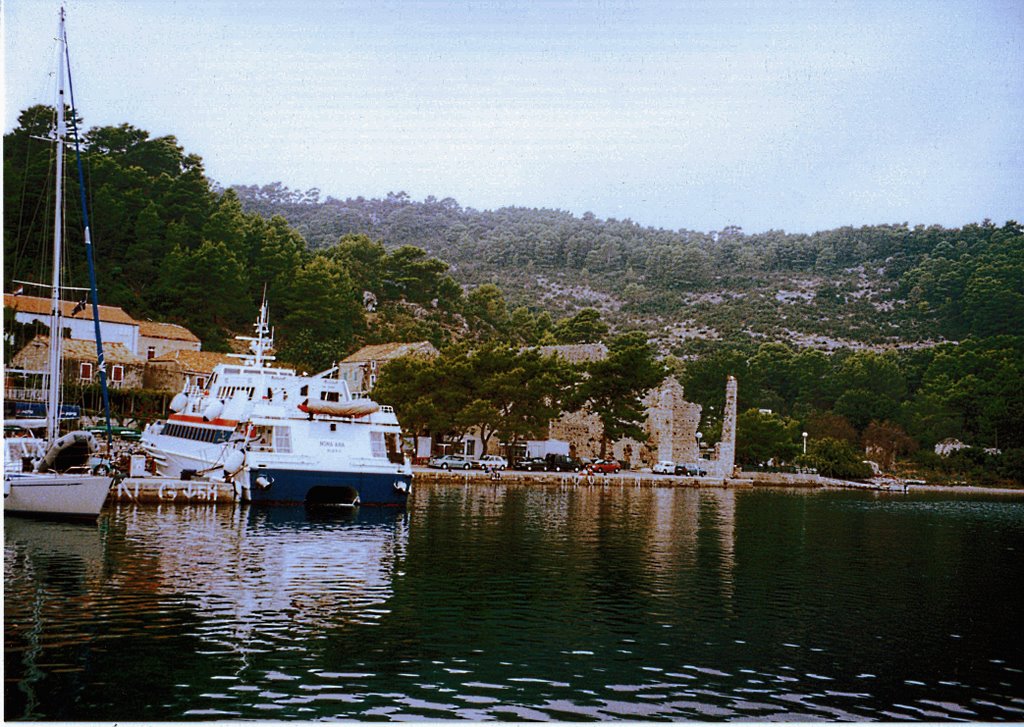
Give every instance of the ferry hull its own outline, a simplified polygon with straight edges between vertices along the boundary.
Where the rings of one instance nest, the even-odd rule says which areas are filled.
[[[5,477],[4,494],[4,513],[52,519],[96,520],[108,496],[112,480],[109,476],[54,474],[25,474]]]
[[[412,474],[343,472],[296,470],[267,467],[249,471],[250,497],[254,504],[295,504],[352,506],[356,505],[405,506],[412,482]]]

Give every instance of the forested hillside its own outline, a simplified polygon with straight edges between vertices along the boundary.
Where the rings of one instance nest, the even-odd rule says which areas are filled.
[[[85,179],[103,303],[122,306],[133,316],[183,323],[202,338],[206,349],[226,348],[230,335],[249,331],[264,293],[269,299],[280,359],[310,370],[325,368],[364,343],[428,339],[441,349],[499,342],[521,345],[626,340],[621,334],[639,330],[657,346],[693,401],[703,404],[705,441],[715,441],[726,375],[739,377],[745,432],[773,433],[775,456],[791,457],[803,430],[821,443],[838,442],[851,450],[876,444],[903,455],[951,436],[978,446],[955,467],[1024,480],[1024,228],[1016,222],[971,224],[958,229],[885,225],[813,233],[665,230],[555,210],[511,208],[485,212],[462,207],[452,199],[413,201],[403,194],[343,201],[281,186],[219,188],[205,176],[201,158],[184,150],[173,136],[158,137],[126,124],[84,133]],[[11,291],[13,279],[45,280],[51,229],[53,145],[41,140],[52,126],[53,109],[39,106],[22,111],[17,129],[4,136],[4,287]],[[84,255],[74,248],[82,238],[73,234],[66,253],[72,285],[84,283]],[[767,450],[741,441],[741,457],[757,462]],[[82,227],[77,204],[66,205],[71,230]],[[980,446],[1006,450],[994,465]],[[67,199],[78,200],[78,184],[72,174]],[[22,341],[8,337],[8,356]]]
[[[998,227],[987,221],[957,229],[888,225],[830,230],[807,235],[773,231],[748,235],[735,227],[713,232],[653,229],[628,220],[600,220],[589,214],[580,217],[558,210],[514,208],[485,211],[463,208],[453,199],[414,201],[401,193],[378,199],[321,200],[317,189],[300,192],[276,185],[234,187],[245,209],[267,216],[282,214],[315,250],[331,244],[344,234],[365,234],[390,246],[413,244],[452,264],[455,277],[465,284],[497,282],[509,302],[543,308],[558,316],[592,305],[613,323],[639,325],[660,337],[665,351],[687,352],[686,340],[750,338],[788,341],[798,345],[904,344],[1017,332],[1024,309],[1024,229],[1014,221]]]

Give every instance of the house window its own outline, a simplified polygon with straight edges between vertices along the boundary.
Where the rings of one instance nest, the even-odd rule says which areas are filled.
[[[156,357],[156,353],[155,346],[149,346],[147,349],[147,360],[150,360]]]
[[[124,381],[124,367],[121,365],[113,365],[111,371],[111,381],[114,383],[118,383]]]
[[[80,362],[80,380],[85,381],[91,381],[93,376],[93,364],[90,362]]]
[[[201,389],[205,388],[206,382],[206,378],[204,377],[197,377],[196,380],[196,386]]]

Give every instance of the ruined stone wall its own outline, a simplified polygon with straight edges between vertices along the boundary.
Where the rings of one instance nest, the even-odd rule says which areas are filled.
[[[648,436],[646,441],[625,438],[612,443],[606,454],[634,468],[652,465],[661,459],[679,462],[696,462],[698,458],[696,434],[703,407],[685,400],[683,388],[676,379],[669,377],[662,385],[648,394],[643,401],[648,410],[644,430]],[[569,442],[575,456],[594,458],[600,456],[602,426],[596,414],[585,409],[565,414],[550,424],[550,438]]]

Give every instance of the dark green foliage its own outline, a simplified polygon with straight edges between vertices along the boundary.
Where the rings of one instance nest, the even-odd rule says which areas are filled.
[[[749,409],[737,415],[737,425],[736,458],[739,463],[749,465],[763,465],[772,460],[776,464],[789,463],[801,450],[801,431],[799,422],[789,418],[784,418],[774,413],[755,409]]]
[[[809,446],[807,455],[802,455],[795,460],[799,465],[814,467],[822,476],[844,479],[867,479],[871,477],[872,473],[871,467],[864,463],[859,451],[848,442],[827,437],[812,442]]]
[[[429,432],[442,437],[460,435],[477,426],[485,443],[495,436],[509,441],[538,436],[547,424],[561,413],[578,379],[578,373],[558,358],[542,356],[537,349],[520,350],[504,344],[487,344],[471,351],[463,346],[451,346],[435,359],[412,356],[400,358],[387,364],[381,371],[374,393],[375,399],[394,406],[404,426],[415,432]]]
[[[659,385],[668,373],[666,367],[655,359],[655,351],[642,332],[633,332],[616,337],[611,341],[607,358],[589,364],[586,368],[586,377],[576,392],[576,404],[585,404],[600,418],[604,433],[601,455],[605,455],[606,442],[628,437],[643,441],[645,437],[642,426],[647,413],[641,399],[645,393]]]

